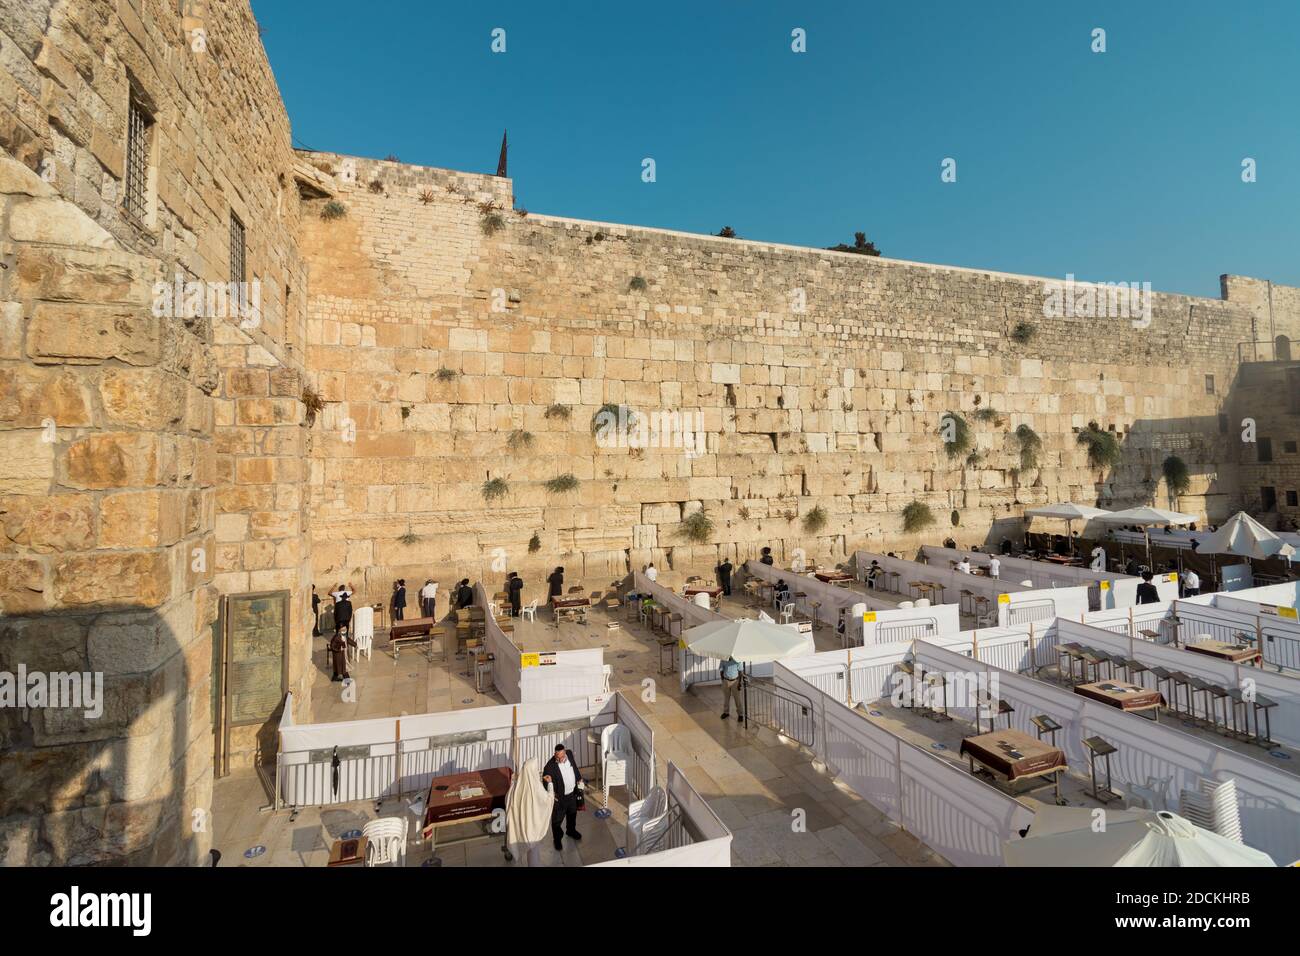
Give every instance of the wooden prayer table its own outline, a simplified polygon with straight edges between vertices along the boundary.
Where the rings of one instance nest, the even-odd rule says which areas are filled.
[[[852,576],[846,573],[839,571],[832,571],[828,572],[815,572],[814,577],[819,581],[837,586],[845,586],[853,580]]]
[[[1209,639],[1204,639],[1191,643],[1185,644],[1184,649],[1212,657],[1236,663],[1248,662],[1256,666],[1262,666],[1262,656],[1256,649],[1253,644],[1245,643],[1232,643]]]
[[[1054,785],[1056,802],[1061,805],[1060,777],[1067,769],[1066,757],[1061,749],[1017,730],[1006,729],[964,738],[958,755],[967,755],[972,775],[977,775],[975,764],[979,764],[983,771],[1005,786],[1005,790],[1013,796],[1047,785]],[[1036,785],[1017,787],[1017,781],[1039,781]]]
[[[1078,695],[1127,712],[1137,712],[1155,709],[1154,718],[1158,723],[1159,709],[1165,703],[1163,695],[1156,690],[1151,690],[1137,684],[1115,679],[1110,679],[1076,685],[1073,690]]]
[[[363,835],[355,839],[335,840],[332,845],[326,867],[358,865],[364,865],[369,841],[367,837]]]
[[[424,645],[427,649],[427,655],[432,661],[432,644],[435,639],[441,639],[445,634],[445,629],[436,626],[436,618],[418,618],[394,622],[389,632],[389,646],[393,653],[394,659],[398,659],[401,647]]]
[[[421,834],[424,839],[429,841],[431,854],[436,850],[438,829],[463,823],[491,820],[497,810],[504,812],[512,774],[511,768],[501,767],[437,777],[432,780],[427,794]],[[452,841],[442,845],[454,845],[484,839],[490,839],[498,836],[488,826],[483,833]],[[504,819],[501,833],[503,853],[510,859],[505,843]]]

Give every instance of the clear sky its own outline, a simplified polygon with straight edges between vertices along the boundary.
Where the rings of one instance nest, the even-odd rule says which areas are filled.
[[[503,127],[510,131],[509,169],[519,205],[533,212],[698,232],[732,226],[741,238],[825,247],[863,231],[889,257],[1078,280],[1148,282],[1157,290],[1218,297],[1218,275],[1232,272],[1300,286],[1300,3],[1295,0],[1068,2],[1045,0],[805,3],[719,1],[443,3],[412,0],[252,0],[299,146],[477,172],[494,172]],[[1257,182],[1242,183],[1242,160],[1257,162]],[[945,158],[956,159],[956,183],[940,181]],[[807,52],[793,53],[791,31],[805,29]],[[657,182],[641,181],[645,157],[655,159]],[[1094,28],[1105,29],[1106,53],[1092,52]],[[495,28],[505,29],[505,53],[490,50]]]

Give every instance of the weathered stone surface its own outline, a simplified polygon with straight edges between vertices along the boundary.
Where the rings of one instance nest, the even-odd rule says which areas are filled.
[[[8,546],[16,550],[28,550],[40,553],[82,550],[95,547],[95,502],[90,496],[68,494],[47,496],[5,495],[0,497],[0,523]]]
[[[171,564],[167,551],[143,552],[97,552],[67,557],[56,562],[53,571],[54,602],[60,606],[153,607],[160,605],[171,597]]]
[[[166,547],[181,539],[185,513],[185,501],[183,491],[147,491],[112,494],[101,499],[100,547],[116,549]]]
[[[169,430],[180,424],[186,418],[187,384],[175,376],[155,368],[113,368],[103,371],[99,387],[101,401],[108,418],[107,425],[157,430]]]
[[[35,305],[27,332],[27,350],[32,360],[39,363],[95,363],[109,359],[117,359],[128,364],[144,366],[155,363],[160,356],[159,321],[140,306],[90,305],[41,302]]]
[[[158,436],[150,433],[108,433],[92,435],[73,443],[67,452],[64,468],[67,484],[80,488],[99,489],[154,485],[159,482],[162,472],[162,451]]]
[[[29,367],[0,368],[0,421],[11,427],[43,427],[52,422],[55,426],[72,427],[84,427],[93,424],[88,392],[77,376],[70,372]]]
[[[0,431],[0,494],[40,495],[48,492],[54,474],[55,458],[55,443],[47,440],[45,428],[40,430]]]

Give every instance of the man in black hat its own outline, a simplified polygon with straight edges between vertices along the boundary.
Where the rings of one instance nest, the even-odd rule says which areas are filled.
[[[555,801],[552,813],[552,833],[556,851],[562,850],[562,835],[568,835],[574,842],[583,839],[576,828],[576,818],[579,790],[585,788],[585,781],[576,763],[564,746],[560,744],[556,746],[554,755],[543,768],[543,781],[550,784]]]
[[[716,570],[719,585],[722,589],[723,595],[728,596],[732,595],[731,578],[734,569],[732,564],[729,559],[725,559]]]

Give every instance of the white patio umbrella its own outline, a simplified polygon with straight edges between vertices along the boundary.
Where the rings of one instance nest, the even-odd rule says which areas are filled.
[[[1005,842],[1002,853],[1007,866],[1034,867],[1271,867],[1276,865],[1269,855],[1199,827],[1170,811],[1105,811],[1103,830],[1094,830],[1093,809],[1086,808],[1045,805],[1038,808],[1026,837]]]
[[[724,661],[731,657],[742,664],[765,663],[791,656],[806,646],[806,639],[794,627],[760,620],[742,619],[729,621],[713,622],[688,629],[683,634],[683,639],[690,650],[700,656],[715,658]],[[750,710],[748,696],[748,679],[742,682],[744,697],[744,720],[747,726]]]
[[[1153,526],[1164,527],[1189,524],[1196,520],[1196,515],[1183,513],[1146,506],[1140,506],[1120,511],[1112,512],[1098,518],[1102,522],[1110,524],[1133,524],[1143,526],[1148,568],[1151,564],[1149,528]]]
[[[1244,512],[1238,512],[1215,531],[1198,543],[1198,552],[1206,554],[1229,554],[1262,559],[1277,556],[1289,558],[1296,553],[1296,549]]]
[[[1067,536],[1073,550],[1072,520],[1081,520],[1086,521],[1110,514],[1107,510],[1070,502],[1065,502],[1025,510],[1024,514],[1028,517],[1040,517],[1064,520],[1067,525]]]

